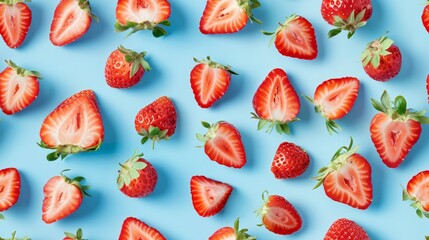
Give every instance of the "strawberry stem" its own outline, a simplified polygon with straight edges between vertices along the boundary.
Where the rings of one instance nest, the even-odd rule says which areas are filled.
[[[208,57],[205,59],[199,60],[194,57],[193,60],[195,61],[193,62],[205,64],[209,65],[209,67],[214,68],[218,68],[223,69],[227,71],[232,74],[237,75],[238,75],[237,73],[232,70],[231,71],[231,66],[227,65],[223,65],[218,63],[211,60],[210,56],[206,56]]]
[[[5,61],[9,66],[10,67],[17,72],[18,75],[26,77],[28,76],[35,77],[38,79],[41,79],[41,76],[39,72],[35,71],[31,71],[27,70],[24,68],[20,67],[13,62],[14,61],[9,60],[5,60]]]
[[[81,228],[79,228],[75,234],[68,232],[64,232],[65,236],[74,240],[85,240],[87,239],[83,239],[83,232]]]
[[[334,20],[335,20],[333,24],[336,28],[333,29],[328,32],[328,37],[331,38],[337,35],[344,30],[348,31],[347,38],[350,39],[354,34],[357,29],[366,25],[367,21],[363,21],[366,11],[366,9],[364,9],[356,15],[354,11],[353,10],[347,19],[342,19],[342,18],[338,16],[334,16]]]

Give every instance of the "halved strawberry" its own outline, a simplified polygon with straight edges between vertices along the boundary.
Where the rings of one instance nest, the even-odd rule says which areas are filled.
[[[323,184],[326,195],[333,200],[339,202],[346,204],[354,208],[362,209],[363,210],[368,208],[372,201],[373,192],[371,176],[371,166],[365,158],[356,153],[358,150],[358,146],[353,146],[353,140],[351,139],[349,147],[343,146],[333,156],[329,165],[320,169],[317,176],[315,178],[318,182],[314,188],[314,189]]]
[[[55,149],[55,151],[47,155],[47,159],[51,161],[59,158],[63,159],[69,154],[73,154],[81,152],[93,151],[97,151],[104,139],[104,128],[101,116],[98,107],[94,92],[91,90],[83,90],[65,100],[52,112],[46,117],[41,127],[40,132],[41,142],[38,143],[40,147],[50,149]]]
[[[194,59],[195,62],[198,63],[192,70],[190,76],[190,80],[192,89],[196,100],[199,106],[203,108],[208,108],[210,107],[225,94],[230,84],[231,74],[237,74],[233,71],[232,71],[230,66],[225,66],[215,62],[210,59],[208,56],[207,59],[200,60]]]
[[[357,98],[359,89],[360,87],[360,83],[358,79],[354,77],[344,77],[342,78],[336,78],[327,80],[322,83],[316,88],[313,99],[306,97],[309,101],[315,105],[315,112],[320,113],[325,119],[326,126],[329,133],[330,134],[339,130],[342,128],[334,121],[343,117],[352,109]]]
[[[11,207],[16,204],[19,198],[21,185],[20,174],[16,168],[8,168],[0,170],[0,212],[5,211]],[[0,219],[4,219],[2,215],[0,213]]]
[[[352,240],[370,240],[369,236],[363,228],[354,222],[348,219],[342,218],[341,218],[332,223],[324,237],[323,240],[344,240],[348,239]]]
[[[267,133],[271,131],[274,127],[279,134],[285,133],[290,135],[290,129],[288,125],[290,123],[298,120],[297,116],[300,110],[300,101],[298,96],[286,74],[286,72],[281,69],[277,68],[272,70],[258,88],[253,98],[253,107],[256,113],[252,113],[253,118],[259,120],[258,126],[258,130],[268,127]]]
[[[405,201],[409,200],[413,202],[409,205],[415,209],[416,209],[416,214],[421,218],[425,217],[429,219],[429,170],[425,170],[420,172],[411,178],[407,184],[407,188],[403,190],[403,200]]]
[[[207,133],[204,136],[200,134],[196,135],[198,140],[204,144],[204,150],[206,154],[211,160],[215,161],[220,164],[229,167],[238,168],[242,168],[246,163],[246,156],[240,133],[232,124],[225,122],[221,121],[211,125],[206,122],[202,122],[203,126],[208,129]]]
[[[256,211],[257,215],[262,217],[262,224],[270,231],[276,234],[283,235],[288,235],[293,233],[297,231],[301,228],[302,224],[302,220],[299,214],[292,204],[283,197],[278,195],[268,195],[268,191],[265,191],[262,196],[263,202],[263,206]]]
[[[224,227],[220,229],[217,230],[214,234],[210,236],[208,240],[256,240],[256,237],[251,236],[247,233],[247,229],[240,229],[239,226],[239,219],[238,217],[234,223],[234,228],[230,227]]]
[[[0,34],[7,45],[11,48],[16,48],[20,46],[25,39],[30,27],[32,18],[32,14],[31,9],[23,2],[29,2],[29,0],[9,0],[5,1],[0,1]]]
[[[429,102],[429,76],[428,74],[426,81],[426,89],[428,96],[428,104]]]
[[[39,73],[35,71],[29,71],[16,65],[13,61],[7,60],[6,62],[9,66],[4,70],[0,74],[0,107],[4,113],[10,115],[18,112],[22,110],[31,104],[37,97],[39,93],[39,83],[38,79],[41,78]]]
[[[275,32],[268,32],[262,31],[263,34],[268,35],[274,35],[272,40],[278,50],[282,55],[301,59],[312,60],[316,58],[318,53],[317,43],[316,38],[315,32],[312,24],[305,18],[301,16],[293,14],[289,17],[286,20],[283,24],[278,23],[280,25]]]
[[[224,34],[238,32],[246,26],[248,19],[249,19],[258,23],[262,23],[258,19],[254,18],[252,10],[260,6],[259,0],[208,0],[206,5],[202,16],[200,20],[200,28],[201,33],[206,34]]]
[[[170,4],[168,0],[118,0],[116,11],[116,17],[117,21],[115,25],[116,32],[122,32],[127,30],[132,29],[128,36],[138,31],[143,30],[151,30],[154,37],[160,37],[166,35],[167,33],[161,26],[170,26],[169,18],[171,13],[171,8]]]
[[[75,234],[68,232],[64,232],[65,236],[63,240],[84,240],[83,237],[83,232],[81,228],[79,228]]]
[[[146,240],[166,240],[166,239],[159,231],[154,228],[149,226],[143,222],[133,217],[129,217],[124,220],[121,231],[119,236],[119,240],[135,240],[139,239]]]
[[[428,32],[429,32],[429,1],[427,1],[423,11],[422,14],[421,18],[422,20],[423,25]]]
[[[386,91],[384,91],[381,97],[381,102],[374,99],[371,99],[373,105],[375,109],[381,112],[374,116],[370,124],[370,128],[371,138],[382,161],[390,168],[396,168],[401,164],[411,149],[418,140],[422,131],[421,124],[429,124],[429,118],[424,116],[425,111],[415,112],[407,108],[407,104],[405,98],[402,96],[397,96],[393,103],[390,98],[390,97]]]
[[[224,207],[227,201],[233,190],[233,187],[225,183],[208,178],[204,176],[193,176],[190,182],[192,201],[194,208],[199,215],[203,217],[207,217],[212,216],[220,212]]]
[[[55,176],[48,180],[43,189],[44,193],[44,196],[42,208],[42,219],[44,222],[49,224],[55,222],[68,216],[77,210],[80,206],[82,202],[83,196],[91,196],[86,192],[90,187],[81,185],[81,182],[86,179],[80,176],[72,179],[62,174],[66,171],[70,171],[68,169],[61,172],[61,176]]]

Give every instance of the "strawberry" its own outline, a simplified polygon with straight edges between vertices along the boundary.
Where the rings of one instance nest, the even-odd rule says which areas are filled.
[[[204,136],[200,134],[196,135],[198,140],[204,144],[204,150],[206,154],[211,160],[215,161],[220,164],[229,167],[238,168],[242,168],[246,163],[246,156],[240,133],[232,124],[225,122],[221,121],[211,125],[206,122],[202,122],[203,126],[208,129],[207,133]]]
[[[66,237],[65,236],[63,240],[84,240],[83,237],[83,232],[81,228],[79,228],[75,234],[68,232],[66,232],[64,233]]]
[[[424,216],[429,219],[429,169],[424,171],[420,172],[411,178],[407,184],[407,188],[403,190],[403,200],[405,201],[409,200],[412,201],[411,205],[416,211],[417,215],[421,218]]]
[[[16,204],[19,198],[21,185],[20,174],[16,168],[8,168],[0,170],[0,212],[5,211],[11,207]],[[0,213],[0,219],[4,219],[4,218]]]
[[[119,239],[120,240],[134,240],[138,239],[151,240],[166,240],[166,239],[159,231],[154,228],[149,226],[143,222],[137,219],[132,217],[129,217],[124,220],[120,234]]]
[[[135,128],[138,133],[143,137],[140,143],[144,144],[148,139],[152,140],[154,146],[155,142],[159,142],[161,140],[167,140],[175,133],[177,117],[176,110],[173,103],[171,99],[165,96],[164,95],[140,110],[136,116],[135,121]]]
[[[252,113],[253,118],[259,120],[258,125],[258,130],[268,127],[267,132],[271,132],[274,127],[279,134],[285,133],[290,135],[290,128],[288,124],[298,120],[297,116],[300,110],[300,102],[298,96],[286,74],[282,69],[277,68],[272,70],[258,88],[253,98],[253,107],[256,113]]]
[[[347,239],[360,240],[370,240],[370,239],[368,235],[363,228],[354,222],[348,219],[342,218],[341,218],[332,223],[332,224],[328,230],[323,240],[343,240]]]
[[[168,0],[118,0],[116,11],[116,16],[115,31],[120,32],[126,31],[130,29],[132,30],[128,35],[128,36],[138,31],[143,30],[151,30],[154,37],[158,38],[163,36],[168,33],[160,26],[170,26],[169,18],[171,13],[171,8],[170,4]]]
[[[132,50],[126,48],[120,45],[117,49],[110,54],[107,60],[105,68],[105,78],[107,83],[110,87],[117,88],[128,88],[137,84],[141,79],[146,71],[150,71],[151,70],[150,66],[144,58],[147,52],[142,52],[138,53]]]
[[[421,17],[423,25],[428,32],[429,32],[429,1],[427,1]]]
[[[41,127],[40,132],[41,142],[37,144],[42,148],[55,149],[55,151],[47,155],[47,159],[51,161],[55,160],[59,158],[63,159],[69,154],[73,154],[81,152],[94,151],[98,150],[104,139],[104,128],[101,116],[93,90],[84,90],[77,93],[65,100],[52,112],[46,117]]]
[[[367,48],[362,52],[361,59],[364,70],[372,79],[383,82],[388,81],[398,75],[401,69],[402,61],[402,57],[401,53],[399,49],[396,45],[393,45],[394,41],[390,39],[385,36],[383,36],[378,39],[373,41],[367,45]]]
[[[323,184],[326,195],[333,200],[339,202],[346,204],[354,208],[362,209],[363,210],[368,208],[372,201],[373,192],[371,176],[371,167],[367,160],[357,153],[359,146],[353,146],[353,139],[351,139],[349,147],[343,146],[333,156],[329,165],[320,169],[317,176],[314,179],[318,181],[314,189]]]
[[[233,190],[233,187],[225,183],[208,178],[204,176],[193,176],[190,182],[192,201],[194,208],[199,215],[203,217],[209,217],[214,215],[220,212],[224,207],[227,201]]]
[[[255,212],[257,215],[262,217],[262,224],[270,231],[276,234],[283,235],[288,235],[293,233],[297,231],[301,228],[302,224],[302,220],[299,214],[292,204],[283,197],[278,195],[268,195],[268,191],[265,191],[262,196],[263,202],[263,206]]]
[[[286,20],[283,24],[278,23],[280,25],[275,32],[268,32],[262,31],[263,34],[268,35],[274,35],[273,40],[275,45],[280,54],[291,57],[296,58],[308,60],[312,60],[316,58],[318,53],[317,43],[316,38],[315,32],[312,24],[305,18],[298,15],[294,14],[289,17]]]
[[[210,59],[208,56],[207,59],[200,60],[194,59],[197,64],[192,70],[190,76],[190,80],[192,89],[196,100],[199,106],[203,108],[208,108],[210,107],[225,94],[230,84],[231,74],[238,74],[232,71],[230,66],[225,66],[215,62]]]
[[[327,80],[322,83],[316,88],[313,99],[306,97],[309,101],[315,105],[315,112],[320,113],[323,118],[325,118],[325,123],[329,134],[336,132],[342,128],[334,121],[343,117],[352,109],[357,98],[359,89],[360,87],[360,83],[358,79],[353,77],[344,77],[342,78],[336,78]]]
[[[426,81],[426,89],[428,96],[428,104],[429,102],[429,76],[428,74]]]
[[[384,91],[381,97],[381,102],[371,98],[373,107],[380,112],[374,116],[370,124],[370,128],[371,138],[378,153],[383,162],[390,168],[397,168],[403,161],[413,146],[418,140],[422,131],[421,124],[429,124],[429,118],[424,116],[425,111],[415,112],[407,108],[407,104],[405,98],[402,96],[397,96],[393,103],[390,98],[390,97],[386,91]]]
[[[18,48],[22,44],[26,37],[30,27],[32,19],[32,14],[31,9],[24,2],[31,2],[28,0],[5,0],[0,2],[0,34],[3,38],[4,42],[11,48]]]
[[[262,23],[253,16],[252,10],[260,6],[259,0],[207,0],[207,3],[205,7],[204,11],[200,20],[200,28],[201,33],[206,34],[227,34],[237,32],[244,28],[246,26],[248,19],[249,19],[258,23]]]
[[[55,176],[48,180],[43,189],[44,193],[44,196],[42,208],[42,219],[44,222],[49,224],[55,222],[64,218],[68,216],[77,210],[80,206],[82,202],[83,196],[91,196],[86,192],[90,187],[81,185],[81,182],[86,179],[80,176],[72,179],[62,174],[66,171],[70,171],[67,169],[61,172],[61,176]]]
[[[92,21],[92,19],[98,21],[97,17],[93,14],[92,14],[90,5],[89,0],[60,0],[60,1],[55,10],[53,18],[50,29],[50,41],[56,46],[63,46],[72,43],[80,38],[88,31]]]
[[[120,164],[121,168],[118,175],[117,179],[117,183],[119,188],[121,192],[130,197],[140,198],[146,196],[150,194],[154,191],[158,178],[157,173],[154,167],[146,160],[142,158],[143,154],[139,154],[135,151],[134,155],[123,164]]]
[[[283,179],[294,178],[299,176],[303,174],[307,169],[310,163],[309,155],[300,147],[292,143],[286,142],[282,142],[279,146],[276,152],[271,166],[271,170],[274,175],[276,179]]]
[[[334,0],[336,1],[328,0],[322,0],[321,11],[322,16],[327,23],[336,27],[336,28],[328,32],[328,36],[332,37],[338,34],[343,30],[348,31],[347,37],[350,38],[352,37],[357,29],[364,26],[372,15],[372,5],[371,0]]]
[[[0,73],[0,107],[5,114],[11,115],[20,111],[29,106],[37,97],[39,93],[39,82],[40,74],[35,71],[29,71],[16,65],[13,61],[7,60],[6,62],[9,66]]]
[[[247,233],[248,229],[240,229],[239,226],[239,219],[238,217],[234,223],[234,228],[230,227],[224,227],[218,230],[212,235],[210,236],[208,240],[256,240],[256,237],[251,236]]]
[[[30,240],[32,239],[28,237],[20,238],[15,237],[16,233],[16,231],[15,231],[13,232],[12,233],[12,237],[10,238],[1,238],[0,236],[0,239],[5,240]]]

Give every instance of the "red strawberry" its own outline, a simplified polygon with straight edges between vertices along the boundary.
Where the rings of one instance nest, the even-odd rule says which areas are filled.
[[[244,28],[246,26],[248,19],[249,19],[258,23],[262,23],[258,19],[254,18],[252,10],[260,6],[259,0],[208,0],[206,5],[200,21],[200,28],[201,33],[206,34],[225,34],[237,32]]]
[[[208,178],[204,176],[193,176],[190,181],[192,201],[194,208],[199,215],[203,217],[207,217],[212,216],[220,212],[224,207],[227,201],[233,190],[233,187],[225,183]]]
[[[21,182],[20,178],[20,174],[16,168],[8,168],[0,170],[0,212],[5,211],[17,203],[20,193]],[[4,219],[4,218],[0,213],[0,219]]]
[[[225,94],[230,84],[231,76],[230,74],[237,74],[233,71],[232,71],[230,66],[225,66],[212,61],[209,56],[207,59],[200,60],[194,59],[194,61],[198,63],[192,70],[190,76],[190,80],[192,89],[196,100],[199,106],[203,108],[208,108],[210,107]]]
[[[413,146],[418,140],[422,131],[421,124],[429,124],[429,118],[425,117],[423,111],[417,112],[407,109],[407,104],[405,98],[401,96],[397,96],[394,101],[392,107],[392,102],[388,94],[385,90],[381,97],[381,102],[371,98],[374,108],[381,112],[374,116],[370,124],[370,128],[371,138],[383,162],[390,168],[396,168],[401,164]]]
[[[101,116],[98,107],[94,92],[91,90],[85,90],[75,94],[62,102],[57,108],[46,117],[41,127],[40,133],[41,141],[39,144],[40,148],[55,149],[55,152],[50,153],[46,158],[51,161],[60,158],[64,159],[69,154],[73,154],[81,152],[93,151],[97,151],[104,139],[104,128]]]
[[[146,240],[166,240],[166,238],[157,230],[156,229],[149,226],[143,222],[137,219],[132,217],[129,217],[124,220],[120,234],[119,239],[120,240],[135,240],[139,239]]]
[[[421,218],[425,217],[429,218],[429,169],[424,171],[420,172],[411,178],[408,183],[407,188],[403,190],[403,201],[411,200],[412,202],[411,206],[416,210],[417,215]]]
[[[117,180],[118,186],[121,192],[130,197],[140,198],[146,196],[150,194],[154,191],[158,178],[157,173],[154,167],[146,160],[142,158],[143,154],[138,154],[136,151],[133,156],[123,164],[120,164],[121,168],[118,175]]]
[[[229,167],[238,168],[242,168],[246,163],[246,156],[240,133],[232,124],[225,122],[218,122],[212,125],[206,122],[202,122],[203,126],[208,129],[207,133],[205,135],[197,134],[197,139],[204,143],[204,150],[206,154],[211,160],[215,161],[220,164]]]
[[[318,173],[319,175],[315,178],[318,182],[314,189],[323,184],[326,195],[333,200],[339,202],[346,204],[354,208],[362,209],[363,210],[368,208],[372,201],[372,193],[371,166],[365,158],[358,154],[357,155],[358,146],[353,146],[353,140],[351,139],[350,145],[341,147],[333,156],[329,165],[320,169]]]
[[[362,64],[365,71],[372,79],[383,82],[388,81],[398,75],[401,69],[402,61],[402,57],[401,53],[399,49],[396,45],[393,45],[394,41],[384,36],[368,44],[367,47],[362,54],[361,57]]]
[[[53,177],[45,184],[43,189],[44,193],[44,196],[42,208],[42,219],[44,222],[49,224],[55,222],[64,218],[68,216],[77,210],[80,206],[82,202],[83,196],[89,196],[89,194],[85,191],[89,189],[89,186],[85,186],[81,185],[81,182],[86,179],[80,176],[72,179],[64,175],[62,173],[69,170],[64,170],[61,174],[61,176],[57,176]]]
[[[269,132],[275,127],[279,134],[283,133],[290,134],[290,130],[288,123],[298,120],[297,116],[300,110],[300,103],[299,98],[285,72],[281,69],[276,68],[271,71],[259,87],[256,92],[253,98],[253,107],[256,113],[257,114],[252,113],[254,119],[259,119],[258,130],[260,130],[267,126]]]
[[[303,174],[307,169],[310,163],[309,155],[300,147],[292,143],[286,142],[282,142],[279,146],[276,152],[271,166],[271,170],[274,175],[276,179],[283,179],[294,178]]]
[[[312,24],[305,18],[301,16],[293,14],[288,18],[286,20],[283,24],[278,23],[280,25],[275,32],[267,32],[263,31],[262,33],[266,35],[274,35],[273,41],[275,45],[278,50],[282,55],[301,59],[312,60],[316,58],[318,53],[317,43],[316,38],[315,32]]]
[[[60,0],[60,1],[55,10],[53,18],[50,29],[50,41],[56,46],[63,46],[72,43],[80,38],[88,31],[90,26],[93,19],[98,21],[97,17],[92,14],[90,5],[89,0]]]
[[[156,100],[140,110],[136,116],[135,121],[135,128],[138,133],[143,137],[141,143],[144,144],[150,138],[153,142],[153,147],[155,142],[159,142],[161,140],[167,140],[175,133],[177,117],[176,110],[173,103],[169,97],[163,96]]]
[[[337,220],[331,225],[326,234],[323,240],[343,240],[347,239],[360,240],[370,240],[369,236],[368,235],[363,228],[354,222],[348,219],[343,218]]]
[[[210,236],[208,240],[256,240],[256,237],[251,236],[247,233],[247,229],[240,229],[239,226],[239,218],[237,218],[234,224],[234,228],[230,227],[224,227],[218,230],[212,235]]]
[[[5,239],[7,238],[1,238],[0,236],[0,239],[9,240],[30,240],[32,239],[28,237],[20,238],[16,238],[15,235],[16,235],[16,231],[14,231],[13,233],[12,231],[12,237],[10,238]]]
[[[11,48],[18,48],[22,44],[26,37],[30,27],[32,18],[32,14],[31,9],[23,2],[27,2],[27,0],[10,0],[0,2],[0,34],[3,38],[4,42]]]
[[[167,34],[167,33],[160,25],[166,26],[170,26],[169,18],[171,13],[171,7],[169,1],[165,0],[118,0],[116,11],[116,17],[117,21],[115,25],[116,31],[119,32],[128,31],[126,30],[133,29],[128,35],[130,35],[138,31],[143,30],[151,30],[153,35],[158,38]]]
[[[63,240],[84,240],[83,237],[83,232],[81,228],[79,228],[76,233],[76,234],[71,233],[67,232],[64,233],[66,237],[65,236]]]
[[[29,71],[16,65],[13,61],[7,60],[6,62],[9,66],[4,70],[0,74],[0,107],[4,113],[10,115],[18,112],[22,110],[28,106],[37,98],[39,91],[39,82],[40,74],[35,71]]]
[[[426,81],[426,88],[428,96],[428,104],[429,102],[429,76],[428,74]]]
[[[139,53],[121,46],[111,53],[108,58],[106,63],[105,70],[105,75],[106,81],[108,85],[114,88],[128,88],[133,86],[137,84],[141,79],[146,71],[150,71],[151,69],[149,64],[144,59],[146,52]]]
[[[322,0],[321,12],[322,16],[327,23],[336,27],[335,29],[331,30],[328,34],[329,37],[332,37],[338,34],[343,30],[348,31],[347,37],[351,38],[357,29],[364,26],[371,16],[372,14],[372,5],[371,0],[334,0],[336,1],[328,0]]]
[[[353,77],[344,77],[342,78],[336,78],[327,80],[320,84],[316,89],[314,95],[314,99],[306,97],[309,101],[315,105],[315,111],[321,114],[325,119],[327,129],[330,134],[339,130],[342,128],[334,121],[343,117],[352,109],[357,98],[359,89],[360,87],[360,83],[358,79]]]
[[[284,235],[288,235],[293,233],[297,231],[301,228],[302,224],[302,220],[299,214],[292,204],[287,201],[284,197],[277,195],[271,195],[267,196],[268,192],[265,191],[262,197],[263,201],[263,205],[260,209],[256,211],[257,215],[262,217],[262,224],[270,231],[276,234]]]
[[[421,17],[423,25],[428,32],[429,32],[429,2],[428,0],[424,9]]]

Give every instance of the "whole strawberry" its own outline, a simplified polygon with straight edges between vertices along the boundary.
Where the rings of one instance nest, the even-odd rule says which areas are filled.
[[[274,175],[276,179],[283,179],[294,178],[299,176],[303,174],[307,169],[310,163],[309,155],[300,147],[292,143],[286,142],[282,142],[279,146],[276,152],[271,166],[271,170]]]
[[[158,178],[157,173],[154,167],[146,160],[142,158],[143,154],[138,154],[136,151],[133,156],[124,163],[120,164],[121,168],[118,175],[117,180],[118,187],[122,193],[130,197],[137,198],[143,197],[149,195],[154,191]]]
[[[150,66],[144,58],[147,52],[138,53],[132,50],[126,48],[121,46],[111,53],[108,58],[106,63],[105,70],[105,78],[107,83],[110,87],[117,88],[128,88],[133,86],[137,84],[141,79],[145,72],[151,70]]]
[[[425,6],[421,17],[423,25],[428,32],[429,32],[429,1],[426,1],[426,6]]]
[[[173,103],[169,97],[163,96],[156,100],[140,110],[137,114],[135,120],[135,128],[138,134],[143,136],[141,143],[143,144],[149,139],[153,141],[153,148],[155,143],[161,140],[167,140],[175,133],[177,117],[176,110]]]
[[[367,48],[363,52],[361,56],[362,65],[365,71],[372,79],[383,82],[388,81],[398,75],[401,69],[402,61],[402,56],[400,50],[397,46],[393,44],[395,42],[389,38],[383,36],[378,39],[373,41],[367,45]]]
[[[234,227],[224,227],[217,230],[214,234],[210,236],[208,240],[229,240],[227,239],[234,240],[256,240],[256,237],[254,237],[250,236],[247,232],[248,229],[240,229],[239,224],[239,219],[238,217],[234,223]]]
[[[86,240],[84,239],[83,238],[83,232],[81,228],[79,228],[75,234],[68,232],[64,232],[65,236],[63,240]]]
[[[424,171],[420,172],[411,178],[408,183],[406,189],[403,190],[403,200],[408,202],[408,200],[412,202],[410,206],[416,209],[416,214],[421,218],[425,217],[429,219],[429,194],[428,196],[429,188],[429,169]]]
[[[13,48],[17,48],[22,45],[26,37],[30,27],[32,19],[32,13],[31,9],[27,6],[25,2],[31,2],[28,0],[4,0],[0,2],[0,34],[8,47]]]
[[[342,218],[337,220],[330,226],[323,240],[344,240],[348,239],[353,240],[370,240],[369,236],[363,228],[354,222],[348,219]]]

